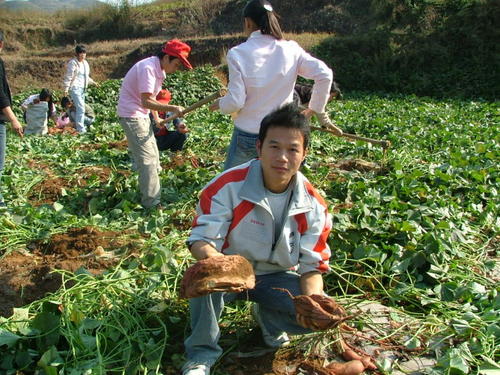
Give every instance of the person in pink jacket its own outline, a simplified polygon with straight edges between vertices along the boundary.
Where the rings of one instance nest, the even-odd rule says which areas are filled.
[[[187,361],[183,368],[183,375],[209,375],[211,367],[223,352],[218,343],[220,333],[218,322],[225,304],[237,299],[253,301],[252,314],[262,330],[264,342],[271,347],[280,347],[289,344],[287,333],[296,334],[310,333],[315,329],[296,312],[291,297],[275,288],[284,288],[294,295],[323,294],[323,274],[329,271],[330,249],[327,242],[332,224],[326,203],[299,169],[307,152],[310,130],[307,119],[294,104],[290,103],[272,112],[262,120],[256,145],[259,158],[240,165],[223,172],[207,184],[201,192],[193,227],[187,242],[193,257],[199,260],[211,257],[237,254],[246,258],[253,266],[256,278],[256,288],[239,293],[227,293],[217,292],[189,300],[192,333],[185,341]]]
[[[256,157],[255,144],[259,130],[259,125],[265,115],[284,104],[292,102],[295,82],[298,76],[314,80],[310,102],[304,114],[308,117],[316,113],[323,113],[328,99],[333,78],[333,72],[325,63],[309,54],[294,41],[285,40],[272,6],[267,0],[250,0],[243,9],[244,23],[244,31],[248,38],[245,42],[231,49],[227,55],[227,61],[229,73],[228,93],[210,106],[213,111],[218,109],[223,113],[233,115],[235,125],[224,168],[227,169]]]

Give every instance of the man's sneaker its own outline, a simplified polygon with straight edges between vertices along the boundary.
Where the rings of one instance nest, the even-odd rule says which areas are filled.
[[[208,366],[201,364],[197,365],[194,365],[190,366],[183,370],[183,375],[209,375],[210,373],[210,369]]]
[[[261,328],[263,339],[266,345],[272,348],[278,348],[286,346],[290,344],[290,340],[286,332],[283,332],[277,336],[274,336],[269,333],[262,321],[259,311],[259,305],[255,302],[251,307],[251,312],[252,316]]]

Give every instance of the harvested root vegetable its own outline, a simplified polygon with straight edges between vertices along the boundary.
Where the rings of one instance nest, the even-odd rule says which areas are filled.
[[[377,366],[373,363],[370,357],[366,356],[362,356],[357,353],[353,350],[349,348],[345,348],[343,354],[342,352],[342,357],[347,361],[351,361],[355,360],[360,361],[363,365],[365,369],[372,370],[376,370]]]
[[[237,255],[228,255],[224,256],[210,257],[199,261],[187,269],[183,277],[179,294],[181,298],[194,298],[216,292],[241,292],[255,287],[255,275],[251,264],[244,257]]]
[[[333,375],[333,373],[328,369],[323,367],[319,364],[312,361],[307,360],[303,362],[297,367],[297,373],[303,374],[306,375]]]
[[[365,369],[364,364],[359,360],[353,360],[345,363],[341,363],[333,362],[326,366],[332,375],[357,375],[362,374]]]
[[[321,295],[314,294],[309,297],[311,298],[321,306],[324,310],[333,315],[340,316],[345,316],[346,312],[343,307],[338,304],[333,298]]]
[[[288,290],[280,288],[274,288],[283,291],[289,294],[290,298],[293,300],[297,316],[297,321],[306,328],[323,331],[335,327],[350,317],[345,315],[345,310],[332,299],[328,297],[317,295],[313,295],[309,296],[305,295],[293,296]]]

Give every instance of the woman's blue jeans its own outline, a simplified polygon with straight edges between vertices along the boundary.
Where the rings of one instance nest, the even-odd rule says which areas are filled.
[[[1,203],[3,201],[3,197],[1,193],[1,180],[5,164],[6,144],[6,125],[4,122],[0,122],[0,201]]]
[[[70,96],[74,104],[76,109],[75,118],[75,122],[76,130],[80,133],[84,133],[87,131],[85,122],[85,93],[83,88],[76,87],[72,87],[69,91]]]
[[[294,296],[302,294],[300,286],[300,276],[293,272],[279,272],[274,274],[256,275],[256,288],[240,293],[214,293],[204,296],[190,299],[191,328],[192,333],[185,341],[185,345],[187,361],[183,368],[198,364],[204,364],[211,367],[223,352],[218,343],[220,332],[218,322],[225,304],[235,300],[246,300],[255,302],[259,304],[259,314],[269,334],[277,336],[283,332],[294,334],[302,334],[311,333],[311,330],[301,327],[296,321],[294,304],[288,293],[273,288],[282,288],[288,290]]]
[[[254,134],[245,132],[235,127],[233,131],[232,138],[228,150],[226,160],[224,166],[224,170],[228,169],[246,162],[257,157],[256,142],[258,138],[258,134]]]

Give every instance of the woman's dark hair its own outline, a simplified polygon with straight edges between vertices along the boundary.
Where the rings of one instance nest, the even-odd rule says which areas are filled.
[[[44,90],[43,88],[39,94],[39,98],[40,100],[51,99],[52,95],[51,91],[48,89],[44,88]]]
[[[50,118],[53,114],[52,107],[53,109],[53,104],[52,93],[49,89],[43,88],[39,94],[39,99],[45,101],[45,99],[48,103],[48,117]]]
[[[71,103],[71,99],[69,97],[65,96],[61,98],[61,107],[62,105],[63,109],[65,109],[67,105]]]
[[[83,45],[77,45],[75,48],[75,53],[78,54],[82,53],[86,53],[86,47]]]
[[[290,103],[284,105],[265,116],[261,122],[259,132],[258,138],[262,145],[270,128],[280,127],[290,129],[297,129],[302,133],[304,142],[303,141],[304,150],[308,148],[310,136],[310,128],[308,119],[303,115],[297,105]]]
[[[4,36],[2,31],[0,31],[0,41],[3,41],[4,40]]]
[[[272,6],[270,2],[266,0],[250,0],[246,5],[243,11],[243,17],[252,19],[259,28],[262,34],[270,35],[278,39],[283,39],[281,28],[278,21],[278,16],[274,11]]]

